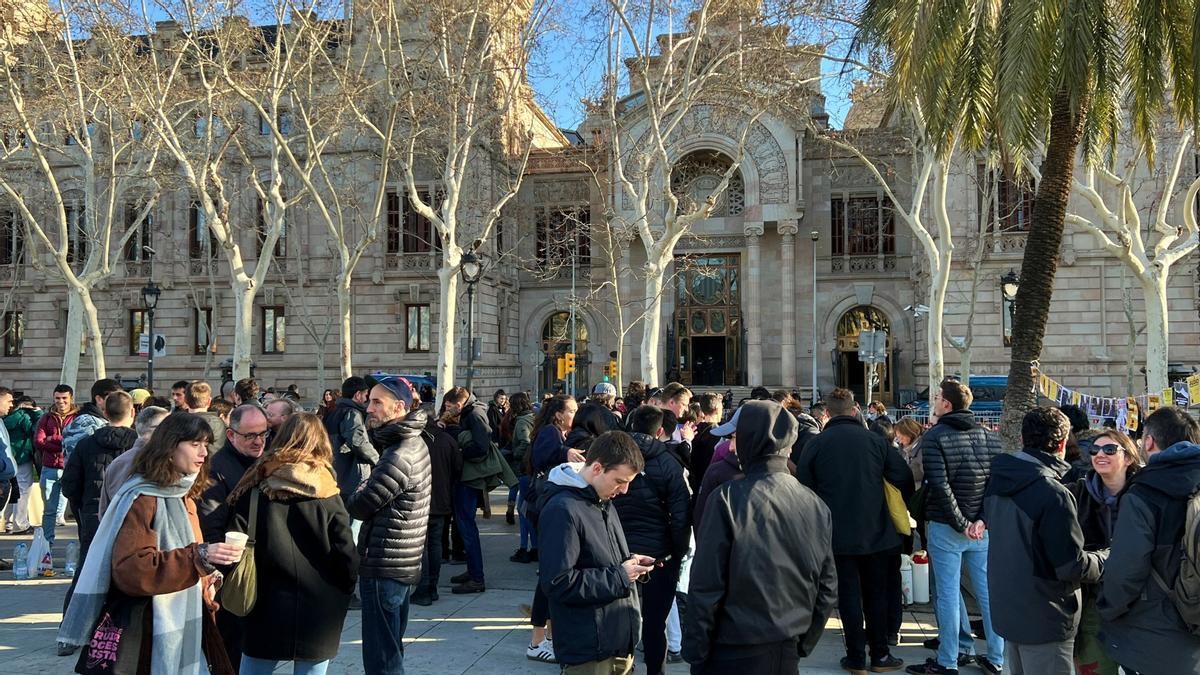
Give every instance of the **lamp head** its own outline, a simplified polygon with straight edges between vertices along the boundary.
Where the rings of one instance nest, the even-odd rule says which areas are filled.
[[[1006,299],[1011,300],[1015,299],[1019,288],[1020,278],[1011,268],[1006,274],[1002,276],[1001,281],[1002,291]]]
[[[464,281],[469,284],[474,284],[479,280],[482,270],[482,266],[478,256],[473,250],[468,250],[463,256],[461,262],[461,271]]]
[[[153,311],[156,307],[157,303],[162,290],[155,284],[153,280],[150,280],[147,285],[141,291],[145,307]]]

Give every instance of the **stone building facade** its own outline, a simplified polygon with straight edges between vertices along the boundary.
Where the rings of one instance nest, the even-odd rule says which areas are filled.
[[[666,376],[705,390],[740,386],[854,388],[862,398],[868,372],[857,355],[858,334],[865,328],[884,329],[890,337],[875,396],[896,405],[911,399],[926,385],[925,317],[920,310],[928,281],[918,244],[891,212],[883,190],[857,159],[825,142],[802,121],[767,116],[755,121],[743,162],[714,214],[679,242],[664,292],[661,360]],[[531,100],[525,114],[539,125],[542,147],[532,156],[521,191],[507,210],[499,233],[484,246],[485,277],[477,286],[472,326],[480,343],[474,376],[476,390],[554,390],[556,357],[572,348],[578,355],[580,393],[602,378],[605,362],[620,348],[624,380],[637,379],[642,363],[639,325],[623,330],[635,314],[645,253],[639,240],[610,236],[604,217],[627,207],[605,181],[603,126],[588,121],[576,132],[555,131]],[[160,252],[153,261],[130,255],[97,293],[110,373],[134,380],[144,372],[147,358],[137,354],[145,317],[140,290],[151,277],[163,287],[154,324],[168,346],[155,360],[157,389],[183,378],[223,379],[220,362],[230,356],[234,307],[221,260],[210,265],[189,256],[194,218],[186,193],[162,198],[146,243]],[[438,251],[396,185],[378,239],[353,278],[354,370],[432,374],[439,349],[458,349],[460,377],[465,374],[466,340],[445,346],[436,333]],[[257,298],[254,363],[263,386],[298,385],[308,400],[338,383],[336,304],[330,279],[334,264],[320,223],[300,206],[289,218],[279,262]],[[972,374],[1004,374],[1008,370],[1007,309],[999,281],[1010,269],[1019,271],[1031,201],[1029,192],[1009,182],[990,206],[984,203],[978,164],[965,157],[953,176],[948,205],[958,248],[944,318],[952,338],[973,329]],[[1130,395],[1128,324],[1142,325],[1136,286],[1086,234],[1072,233],[1065,243],[1041,366],[1064,385],[1098,395]],[[0,382],[45,400],[60,376],[67,289],[33,265],[10,218],[0,220],[0,284],[7,297],[0,306]],[[735,116],[706,103],[695,107],[670,151],[679,193],[704,197],[730,164],[741,128]],[[874,107],[847,116],[857,143],[885,168],[891,188],[903,199],[911,189],[911,159],[902,128]],[[1196,254],[1178,264],[1170,285],[1171,363],[1200,364],[1199,280]],[[467,332],[466,288],[460,285],[459,337]],[[819,90],[811,108],[819,130],[826,119]],[[244,222],[253,222],[256,206],[250,199],[238,205]],[[636,139],[641,132],[633,104],[625,133]],[[240,233],[244,250],[254,253],[254,229]],[[947,372],[957,370],[958,353],[947,344]],[[92,377],[86,358],[77,384],[85,387]],[[1136,369],[1145,343],[1140,336],[1132,347]]]

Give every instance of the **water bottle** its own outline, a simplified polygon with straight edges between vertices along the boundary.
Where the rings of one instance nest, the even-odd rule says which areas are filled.
[[[13,565],[13,575],[15,580],[25,580],[29,579],[29,570],[27,558],[28,552],[28,547],[26,543],[22,542],[15,547]]]
[[[74,577],[78,563],[79,549],[77,542],[73,541],[68,543],[66,554],[64,570],[66,575]]]

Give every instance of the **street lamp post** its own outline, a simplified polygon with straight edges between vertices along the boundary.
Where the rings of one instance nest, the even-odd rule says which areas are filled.
[[[818,402],[817,375],[818,344],[817,303],[817,246],[820,233],[814,229],[811,233],[812,247],[812,269],[813,279],[812,302],[812,350],[811,401],[814,404]]]
[[[469,250],[462,256],[461,267],[462,280],[467,284],[468,306],[467,337],[467,366],[466,387],[470,392],[473,383],[474,339],[473,333],[474,319],[474,300],[475,286],[481,277],[482,267],[481,261],[473,250]]]
[[[1020,277],[1012,268],[1004,275],[1000,278],[1002,294],[1007,305],[1009,322],[1008,338],[1011,345],[1015,325],[1015,301],[1019,289]]]
[[[151,278],[141,292],[147,312],[147,319],[145,329],[148,336],[147,341],[147,388],[153,391],[154,381],[154,353],[155,349],[154,320],[155,309],[162,290],[154,282]]]

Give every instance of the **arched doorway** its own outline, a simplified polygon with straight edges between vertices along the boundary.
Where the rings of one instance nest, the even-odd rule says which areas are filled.
[[[891,365],[893,336],[887,316],[875,306],[859,305],[845,312],[839,320],[837,326],[838,341],[837,358],[838,385],[854,392],[856,399],[864,406],[869,402],[867,388],[867,365],[858,358],[859,336],[863,330],[887,331],[887,361],[876,366],[878,381],[871,396],[888,404],[892,403]]]
[[[676,299],[672,325],[668,330],[668,344],[672,352],[667,362],[674,364],[671,378],[688,385],[732,385],[740,383],[741,362],[742,320],[740,308],[740,260],[737,254],[676,256]]]
[[[541,336],[541,346],[543,358],[539,383],[542,392],[552,392],[561,388],[561,382],[557,377],[557,359],[571,350],[571,313],[567,311],[560,311],[549,316],[543,324]],[[588,344],[588,330],[586,324],[580,316],[576,313],[575,324],[576,378],[578,391],[588,391],[590,387],[588,376],[589,367]]]

